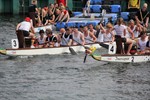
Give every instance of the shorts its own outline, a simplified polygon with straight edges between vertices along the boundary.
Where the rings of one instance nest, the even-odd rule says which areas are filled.
[[[121,41],[125,43],[126,43],[127,39],[126,41],[126,38],[122,38],[121,36],[117,35],[115,35],[116,41]]]
[[[22,33],[23,32],[24,37],[29,37],[29,35],[30,35],[28,31],[24,31],[23,29]]]
[[[126,43],[126,38],[121,38],[122,42]]]

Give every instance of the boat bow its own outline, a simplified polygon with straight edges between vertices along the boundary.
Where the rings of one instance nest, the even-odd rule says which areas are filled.
[[[2,54],[6,55],[6,50],[4,49],[0,49],[0,54]]]

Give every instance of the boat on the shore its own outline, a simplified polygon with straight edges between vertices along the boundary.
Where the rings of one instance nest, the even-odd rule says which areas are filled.
[[[23,56],[38,55],[46,55],[46,54],[50,55],[54,55],[66,53],[70,53],[70,49],[68,48],[72,48],[75,52],[83,52],[85,51],[85,47],[81,45],[76,45],[72,46],[58,47],[42,48],[28,48],[12,49],[0,49],[0,54],[12,56]],[[90,43],[92,44],[88,44],[84,46],[89,47],[93,46],[97,48],[97,49],[102,47],[100,45],[99,43]]]
[[[93,59],[94,58],[95,60],[109,62],[114,62],[129,63],[135,63],[146,62],[150,61],[150,53],[146,54],[138,55],[128,55],[116,54],[112,54],[98,55],[91,54],[93,55],[91,55]]]

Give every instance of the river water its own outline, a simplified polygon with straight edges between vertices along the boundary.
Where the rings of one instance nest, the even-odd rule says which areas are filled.
[[[90,57],[88,57],[86,63],[83,63],[84,53],[80,53],[77,55],[64,54],[60,55],[47,55],[28,57],[11,57],[0,55],[0,100],[150,100],[150,62],[146,63],[132,64],[112,63],[100,62],[94,60]],[[9,16],[0,16],[0,48],[9,48],[11,45],[11,39],[16,38],[15,31],[16,24],[21,21],[21,17]],[[105,49],[101,49],[102,53],[106,51]]]

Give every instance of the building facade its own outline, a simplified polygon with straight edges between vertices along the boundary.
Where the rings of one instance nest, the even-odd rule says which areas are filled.
[[[0,0],[0,15],[1,13],[10,14],[17,14],[26,13],[28,12],[28,8],[31,3],[31,0]],[[67,4],[70,10],[77,11],[82,11],[82,8],[83,6],[81,1],[85,1],[83,0],[67,0]],[[57,0],[37,0],[38,2],[38,7],[43,7],[49,4],[49,3],[53,3]],[[121,7],[122,9],[120,10],[124,11],[127,11],[127,8],[128,0],[110,0],[113,1],[117,3],[119,1],[121,1]],[[150,9],[150,1],[148,0],[141,0],[141,5],[143,5],[143,3],[147,2],[149,6],[149,11]],[[105,2],[108,1],[111,1],[109,0],[105,0]],[[107,2],[109,3],[111,2]]]
[[[0,0],[0,13],[10,14],[14,14],[25,13],[28,11],[28,8],[31,3],[31,0]],[[37,0],[38,2],[38,7],[43,7],[49,4],[50,3],[54,3],[54,0]]]

